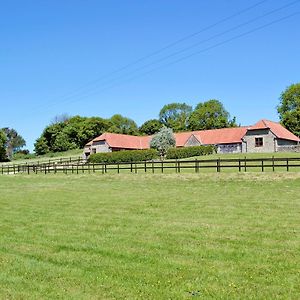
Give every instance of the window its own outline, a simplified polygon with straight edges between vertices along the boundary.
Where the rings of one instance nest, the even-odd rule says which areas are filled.
[[[263,138],[255,138],[255,147],[262,147],[263,145]]]

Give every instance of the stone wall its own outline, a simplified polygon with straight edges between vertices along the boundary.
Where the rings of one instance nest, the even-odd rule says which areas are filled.
[[[275,136],[269,129],[259,129],[257,130],[248,130],[246,134],[243,139],[246,144],[246,151],[244,152],[253,153],[266,153],[275,152],[276,149]],[[255,147],[255,139],[257,138],[263,138],[263,146],[259,147]]]
[[[112,151],[109,146],[106,142],[107,141],[97,141],[99,142],[94,142],[91,147],[91,154],[96,153],[110,152]]]
[[[300,145],[286,145],[284,146],[278,146],[277,148],[277,152],[291,152],[300,153]]]
[[[223,154],[226,153],[241,153],[242,151],[242,145],[238,143],[233,143],[235,144],[221,144],[216,146],[217,150],[217,153]]]

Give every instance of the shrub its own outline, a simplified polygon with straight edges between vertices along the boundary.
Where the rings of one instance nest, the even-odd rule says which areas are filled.
[[[159,152],[161,159],[165,157],[166,153],[170,148],[175,146],[176,144],[175,136],[174,136],[172,128],[162,127],[158,133],[154,135],[150,142],[150,147],[157,150]]]
[[[13,160],[20,160],[27,159],[31,159],[36,157],[36,155],[32,153],[27,153],[27,154],[21,151],[18,152],[13,154]]]
[[[132,162],[145,161],[154,159],[158,157],[158,153],[156,150],[152,149],[147,149],[149,150],[126,150],[114,152],[103,153],[99,153],[93,154],[88,158],[88,162],[93,163],[113,163]]]
[[[197,156],[200,156],[212,154],[216,152],[215,146],[211,145],[206,145],[208,146],[195,146],[179,148],[171,148],[167,151],[166,158],[169,159],[179,159]]]

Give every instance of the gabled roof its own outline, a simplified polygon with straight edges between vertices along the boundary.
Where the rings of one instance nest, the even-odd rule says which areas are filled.
[[[241,143],[243,137],[246,133],[247,129],[247,127],[236,127],[234,128],[229,128],[217,129],[207,130],[197,131],[193,132],[194,136],[203,144],[205,145],[212,144],[222,144],[237,143]]]
[[[228,144],[237,143],[242,143],[242,140],[248,131],[263,129],[270,129],[276,137],[282,139],[300,142],[300,139],[282,126],[281,124],[263,119],[258,122],[254,125],[249,127],[249,126],[230,128],[217,129],[197,131],[187,132],[175,133],[176,145],[178,147],[183,147],[187,142],[189,138],[193,135],[201,144],[206,145]],[[105,133],[100,136],[87,143],[86,146],[89,146],[98,141],[105,141],[111,148],[132,149],[146,149],[150,148],[150,143],[152,136],[136,136],[112,133]]]
[[[150,144],[151,136],[135,136],[122,134],[110,133],[105,133],[100,136],[94,139],[93,142],[101,141],[105,140],[110,147],[114,148],[135,149],[146,149],[150,147]]]
[[[256,123],[256,124],[248,128],[249,131],[253,130],[266,129],[270,129],[277,138],[288,140],[300,142],[300,139],[288,130],[285,128],[279,123],[271,121],[264,119],[261,120]]]

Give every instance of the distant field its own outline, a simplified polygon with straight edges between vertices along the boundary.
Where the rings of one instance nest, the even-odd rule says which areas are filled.
[[[75,176],[57,175],[0,176],[0,299],[214,299],[300,299],[300,262],[299,258],[300,240],[300,173],[254,173],[222,174],[178,174],[82,175]]]
[[[64,152],[52,153],[43,155],[28,159],[22,159],[14,160],[10,162],[2,163],[0,163],[0,167],[3,164],[5,165],[10,164],[21,164],[26,163],[30,164],[31,163],[42,162],[46,162],[50,160],[58,159],[62,158],[60,159],[78,158],[82,156],[83,150],[81,149],[75,149],[73,150],[66,151]]]

